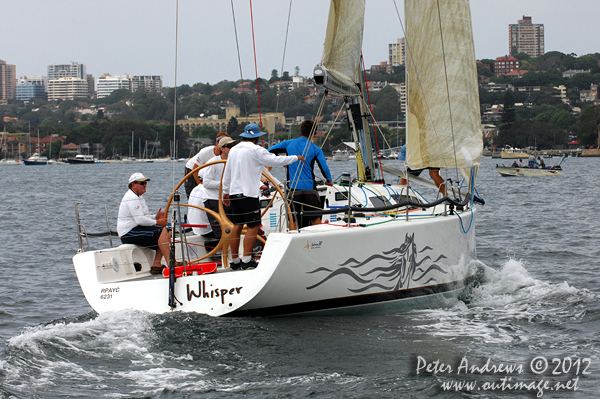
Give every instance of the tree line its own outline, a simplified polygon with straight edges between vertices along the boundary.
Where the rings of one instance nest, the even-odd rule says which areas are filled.
[[[160,147],[156,149],[163,157],[173,153],[175,146],[177,153],[184,157],[192,150],[178,127],[175,131],[177,144],[173,144],[173,119],[182,120],[185,116],[216,115],[221,119],[225,117],[225,108],[230,105],[238,106],[242,116],[259,112],[258,96],[255,89],[260,89],[260,112],[282,112],[288,117],[301,116],[312,120],[317,116],[324,93],[314,96],[309,87],[292,88],[268,84],[280,81],[289,82],[292,78],[286,71],[280,76],[274,69],[269,80],[223,81],[212,85],[208,83],[185,84],[174,88],[164,88],[162,92],[115,90],[110,96],[99,99],[82,98],[52,102],[36,98],[26,103],[14,99],[0,107],[0,116],[18,117],[18,123],[0,121],[0,129],[11,133],[40,131],[40,138],[53,134],[67,137],[66,143],[103,144],[104,152],[101,157],[130,154],[131,148],[131,131],[135,132],[135,146],[139,143],[138,139],[154,143],[160,141]],[[517,55],[527,71],[521,79],[497,78],[484,66],[477,67],[481,82],[509,83],[516,87],[529,86],[540,86],[542,90],[531,93],[518,91],[502,93],[492,93],[480,90],[480,102],[483,113],[492,104],[504,104],[504,109],[500,127],[500,135],[494,139],[494,144],[524,147],[532,145],[532,141],[546,148],[565,144],[572,138],[577,138],[582,145],[596,145],[599,120],[598,107],[579,102],[579,90],[589,89],[591,83],[600,84],[599,54],[581,56],[552,52],[536,58],[531,58],[522,54]],[[399,93],[390,86],[369,94],[375,121],[388,121],[403,120],[404,116],[400,110]],[[383,71],[367,71],[367,80],[401,84],[404,80],[404,67],[397,67],[390,73]],[[386,140],[391,146],[404,143],[404,130],[378,128],[380,148]],[[329,132],[324,150],[351,138],[349,128],[343,123],[341,128]],[[337,111],[341,110],[341,105],[328,97],[321,108],[322,123],[333,120]],[[564,104],[556,96],[555,87],[561,84],[566,86],[570,104]],[[590,74],[577,74],[570,79],[562,78],[562,71],[569,69],[590,69]],[[197,128],[191,136],[215,138],[217,132],[206,128]],[[231,134],[237,135],[240,128],[234,119],[227,124]],[[288,137],[297,137],[297,129],[293,128]],[[581,116],[573,112],[573,107],[581,107]],[[481,60],[483,64],[491,64],[493,60]],[[520,102],[524,107],[515,107]]]

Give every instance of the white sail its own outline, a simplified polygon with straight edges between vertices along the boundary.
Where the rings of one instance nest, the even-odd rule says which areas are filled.
[[[459,167],[465,175],[468,168],[479,165],[483,144],[480,117],[476,64],[472,33],[471,18],[468,0],[405,0],[407,51],[408,110],[407,115],[407,162],[409,167],[415,169],[429,167]]]
[[[359,69],[363,36],[365,5],[365,0],[332,0],[331,3],[322,59],[315,72],[315,76],[330,75],[325,81],[332,81],[332,85],[329,89],[342,94],[358,94],[355,83]]]

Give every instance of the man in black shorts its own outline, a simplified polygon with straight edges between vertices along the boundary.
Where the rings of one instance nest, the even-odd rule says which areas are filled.
[[[265,166],[285,166],[297,161],[305,161],[301,155],[287,156],[278,156],[269,152],[264,148],[255,143],[264,134],[256,124],[248,124],[241,135],[242,141],[230,150],[227,162],[225,166],[222,182],[223,206],[231,206],[231,220],[234,225],[230,237],[230,245],[232,257],[231,267],[234,271],[240,268],[245,270],[254,268],[258,265],[252,258],[252,250],[261,225],[260,202],[261,174]],[[243,256],[240,262],[239,253],[240,237],[244,224],[248,225],[243,244]]]
[[[128,190],[122,199],[118,213],[117,230],[123,244],[134,244],[156,250],[156,255],[150,271],[153,274],[160,274],[163,268],[161,261],[163,257],[168,261],[170,252],[169,243],[169,236],[166,229],[167,221],[165,213],[160,210],[154,216],[150,213],[145,201],[142,196],[146,191],[147,183],[151,180],[139,172],[131,175],[129,179]]]
[[[274,153],[285,152],[289,155],[303,155],[306,161],[302,164],[293,164],[289,166],[287,174],[288,184],[292,194],[292,208],[299,228],[321,223],[321,216],[305,217],[300,216],[302,211],[313,211],[322,209],[321,201],[317,191],[314,172],[314,163],[318,165],[323,175],[327,180],[325,184],[329,186],[333,186],[331,174],[322,150],[312,142],[312,138],[316,130],[316,124],[311,120],[306,120],[301,123],[301,136],[298,138],[281,142],[269,148],[269,151]]]

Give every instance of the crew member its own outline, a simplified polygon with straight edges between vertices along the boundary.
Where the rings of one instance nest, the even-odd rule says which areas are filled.
[[[245,270],[254,268],[258,265],[252,257],[252,250],[261,224],[260,205],[261,172],[265,166],[285,166],[297,161],[304,161],[304,157],[300,155],[286,156],[278,156],[269,152],[264,148],[256,144],[257,139],[267,133],[261,132],[257,124],[248,124],[241,135],[242,141],[231,149],[224,171],[222,184],[223,204],[231,207],[231,220],[234,225],[230,238],[230,243],[232,258],[231,268],[235,270],[241,268]],[[240,262],[239,253],[240,236],[245,223],[248,227],[243,244],[243,256]]]
[[[322,223],[321,216],[317,216],[309,218],[297,216],[302,211],[318,210],[322,208],[320,198],[316,189],[316,185],[314,171],[314,164],[317,163],[323,175],[326,179],[326,185],[333,186],[332,177],[322,150],[317,146],[311,142],[315,127],[314,121],[310,120],[306,120],[301,123],[301,137],[294,139],[281,142],[269,148],[269,151],[274,153],[286,151],[288,155],[303,155],[306,161],[303,163],[294,163],[289,166],[287,172],[288,185],[292,192],[293,197],[292,208],[298,224],[298,228]]]
[[[159,209],[155,216],[151,214],[142,195],[146,192],[147,184],[151,180],[139,172],[131,175],[128,182],[128,190],[123,197],[119,209],[117,225],[117,232],[123,244],[134,244],[156,250],[156,255],[150,271],[153,274],[161,274],[163,267],[161,261],[163,257],[168,262],[170,252],[169,245],[169,236],[166,229],[167,221],[165,217],[165,213]]]

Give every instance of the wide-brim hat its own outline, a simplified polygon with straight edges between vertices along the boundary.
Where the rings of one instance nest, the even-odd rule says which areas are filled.
[[[266,134],[267,133],[263,132],[260,131],[260,127],[256,124],[249,124],[245,127],[245,131],[239,135],[242,137],[251,139],[261,137],[261,136]]]
[[[406,144],[404,144],[401,148],[401,149],[398,155],[398,160],[403,161],[407,160],[406,159]]]
[[[150,181],[150,179],[145,177],[142,173],[138,172],[136,172],[129,177],[129,183],[146,181]]]

